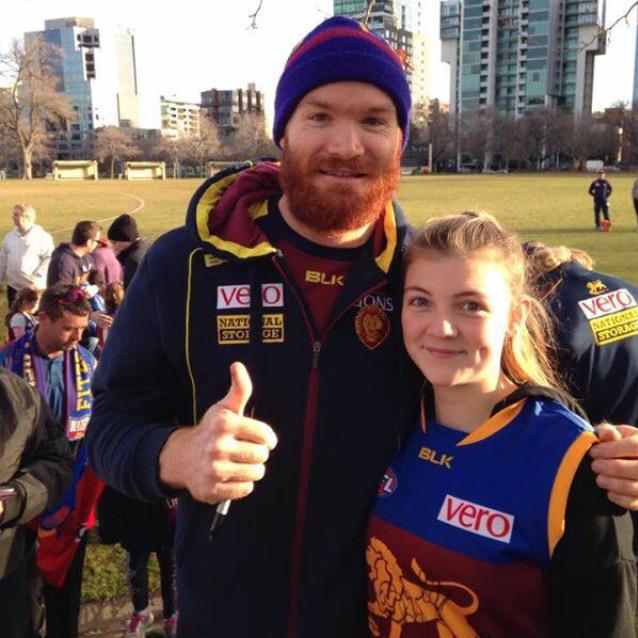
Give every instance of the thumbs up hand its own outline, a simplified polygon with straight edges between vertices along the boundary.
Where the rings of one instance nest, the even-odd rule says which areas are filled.
[[[244,364],[236,362],[230,366],[231,385],[226,396],[208,409],[196,427],[178,429],[167,440],[160,454],[160,480],[171,487],[178,489],[186,488],[196,500],[213,504],[223,500],[232,500],[245,497],[253,491],[255,482],[263,478],[265,471],[265,465],[271,450],[278,444],[274,431],[266,424],[243,415],[252,391],[252,382]]]

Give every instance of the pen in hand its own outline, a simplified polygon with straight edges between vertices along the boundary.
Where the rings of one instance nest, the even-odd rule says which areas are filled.
[[[252,393],[252,383],[248,372],[243,364],[239,363],[235,363],[231,365],[231,388],[226,400],[228,409],[232,411],[239,417],[244,416],[244,411]],[[209,530],[208,539],[211,541],[219,529],[228,513],[231,502],[229,498],[218,503],[215,507],[214,515]],[[254,407],[249,410],[248,416],[252,418],[254,411]]]

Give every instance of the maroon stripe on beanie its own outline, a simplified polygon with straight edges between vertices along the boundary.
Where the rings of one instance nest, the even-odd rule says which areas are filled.
[[[399,67],[404,68],[400,58],[397,54],[387,43],[376,36],[362,29],[358,31],[345,27],[338,27],[324,31],[311,39],[301,44],[291,55],[286,63],[285,70],[301,56],[316,46],[330,39],[342,37],[355,38],[364,40],[380,49],[386,55],[390,54],[395,60]]]

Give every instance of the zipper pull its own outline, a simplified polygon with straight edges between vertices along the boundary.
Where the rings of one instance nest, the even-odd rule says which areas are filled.
[[[321,342],[317,341],[313,343],[312,350],[313,353],[312,358],[312,369],[317,369],[318,368],[320,352],[322,346]]]

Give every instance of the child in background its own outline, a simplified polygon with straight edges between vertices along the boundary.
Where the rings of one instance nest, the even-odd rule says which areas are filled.
[[[91,306],[91,311],[105,312],[106,308],[104,299],[105,281],[104,275],[99,270],[93,270],[88,273],[86,282],[81,286],[84,293],[88,299]]]
[[[104,295],[106,311],[110,316],[115,316],[116,313],[124,298],[124,285],[120,282],[113,282],[107,286]]]
[[[107,314],[112,317],[115,317],[116,313],[124,298],[124,285],[120,282],[113,282],[106,287],[104,294],[105,309]],[[110,328],[102,328],[98,327],[98,334],[100,346],[102,348],[107,338]]]
[[[5,322],[8,329],[8,340],[11,341],[21,337],[26,331],[31,330],[37,325],[37,319],[35,313],[42,292],[33,286],[29,285],[19,289],[6,317]]]

